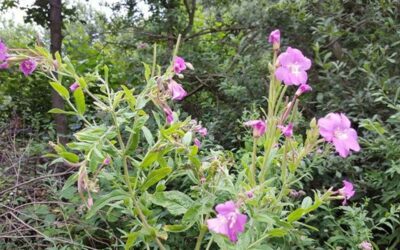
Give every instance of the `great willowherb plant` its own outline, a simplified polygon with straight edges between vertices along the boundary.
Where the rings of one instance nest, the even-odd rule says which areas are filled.
[[[187,94],[179,80],[184,78],[183,72],[194,67],[178,55],[179,39],[170,64],[162,74],[162,67],[157,65],[157,55],[155,46],[152,66],[145,64],[145,83],[140,92],[123,85],[117,90],[110,88],[108,66],[80,76],[66,56],[63,60],[57,53],[55,61],[47,51],[40,47],[30,50],[13,50],[0,43],[0,63],[12,64],[20,62],[20,69],[27,76],[38,68],[50,78],[50,84],[68,104],[70,110],[53,109],[49,112],[77,116],[82,123],[83,128],[74,133],[74,139],[65,146],[51,143],[56,153],[47,155],[78,169],[65,183],[64,190],[77,183],[77,191],[87,209],[85,218],[102,222],[112,212],[118,219],[118,232],[124,240],[125,248],[157,246],[160,250],[173,247],[168,240],[170,234],[189,232],[184,238],[190,238],[189,243],[182,242],[182,248],[209,249],[216,243],[221,249],[268,249],[295,245],[313,228],[300,221],[323,204],[336,199],[343,200],[343,206],[355,193],[352,183],[344,180],[344,187],[335,191],[331,188],[322,192],[316,190],[312,198],[308,195],[299,203],[298,199],[307,194],[302,190],[296,190],[304,177],[302,172],[304,158],[316,155],[321,143],[325,141],[333,144],[341,157],[350,155],[350,150],[359,151],[356,132],[344,114],[331,113],[317,121],[313,118],[304,138],[295,134],[298,113],[297,106],[302,95],[312,90],[307,83],[307,71],[311,66],[311,62],[300,50],[289,47],[284,53],[280,53],[280,31],[274,30],[268,40],[273,46],[273,59],[269,66],[270,76],[267,108],[263,116],[243,123],[253,129],[253,150],[239,156],[241,162],[234,162],[228,154],[221,151],[204,152],[200,157],[199,152],[201,142],[198,138],[207,136],[207,129],[191,118],[180,121],[178,112],[172,112],[171,101],[181,101]],[[290,102],[285,99],[286,89],[294,84],[298,89]],[[95,112],[96,116],[87,116],[88,106]],[[359,244],[367,245],[369,238]],[[155,124],[151,128],[151,119]]]

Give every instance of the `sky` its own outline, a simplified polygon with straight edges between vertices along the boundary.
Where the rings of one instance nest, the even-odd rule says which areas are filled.
[[[94,9],[100,11],[104,13],[109,17],[113,14],[112,13],[111,9],[105,6],[107,4],[111,4],[110,5],[119,1],[120,0],[88,0],[90,1],[82,0],[69,0],[68,2],[73,3],[82,2],[80,3],[88,4]],[[5,19],[8,20],[12,20],[17,24],[22,24],[25,15],[23,11],[17,8],[12,9],[8,10],[4,13],[0,13],[0,17]],[[138,4],[138,8],[143,11],[145,18],[149,11],[148,6],[142,1],[141,0]],[[34,0],[20,0],[20,6],[22,7],[26,7],[31,5],[36,1]],[[63,2],[67,2],[66,1],[63,0]]]

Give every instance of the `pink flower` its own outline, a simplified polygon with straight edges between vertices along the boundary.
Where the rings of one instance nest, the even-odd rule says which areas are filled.
[[[111,162],[111,158],[110,157],[106,157],[103,161],[104,166],[105,165],[109,165]]]
[[[285,137],[292,137],[293,133],[293,125],[294,124],[290,123],[286,126],[280,125],[278,125],[278,129],[279,127],[282,133]]]
[[[37,62],[33,59],[25,59],[20,65],[20,69],[23,73],[26,76],[31,75],[35,70],[37,66]]]
[[[274,44],[278,44],[279,46],[280,42],[280,30],[278,29],[276,29],[270,33],[268,40],[269,43]]]
[[[8,56],[7,51],[8,53],[8,49],[6,45],[1,41],[0,42],[0,63],[7,60]]]
[[[278,56],[277,60],[280,66],[276,69],[275,75],[278,80],[283,81],[287,85],[296,85],[305,84],[308,78],[306,71],[310,69],[311,65],[311,60],[305,57],[300,50],[289,47],[286,51]]]
[[[303,94],[304,93],[306,93],[312,91],[312,87],[305,83],[303,84],[301,84],[295,94],[297,96],[299,96]]]
[[[252,120],[244,123],[245,126],[251,126],[253,129],[253,137],[257,138],[261,136],[265,133],[266,129],[266,125],[265,121],[261,120]]]
[[[199,141],[196,137],[194,140],[194,144],[199,148],[201,148],[201,144],[200,139]]]
[[[343,199],[342,205],[346,205],[348,199],[349,199],[354,196],[355,192],[353,184],[351,182],[344,180],[343,183],[344,186],[340,189],[339,188],[338,193],[342,196],[343,196],[344,201]]]
[[[201,127],[201,128],[196,131],[202,136],[205,137],[208,133],[207,128]]]
[[[251,190],[246,192],[246,196],[250,199],[254,197],[254,192]]]
[[[78,88],[80,87],[79,83],[75,82],[71,85],[69,86],[71,87],[69,87],[72,92],[73,92]]]
[[[182,58],[178,56],[177,55],[174,59],[174,63],[173,68],[175,73],[178,74],[182,71],[186,69],[186,67],[185,60]]]
[[[246,221],[247,223],[247,216],[240,213],[240,212],[233,201],[227,201],[226,203],[220,204],[216,206],[216,210],[218,213],[216,218],[211,219],[207,220],[208,229],[211,231],[228,236],[232,242],[236,242],[238,239],[237,237],[238,233],[244,232]]]
[[[371,243],[367,241],[364,241],[362,242],[358,245],[359,249],[366,250],[373,250],[373,247]]]
[[[169,90],[172,94],[172,100],[182,100],[186,95],[187,97],[187,92],[183,89],[182,85],[171,79],[168,85],[168,88]]]
[[[166,120],[168,124],[172,124],[173,120],[174,120],[173,115],[173,113],[170,107],[166,106],[168,107],[164,107],[164,111],[166,115]]]
[[[7,60],[6,62],[0,63],[0,69],[7,69],[9,66]]]
[[[360,149],[358,142],[357,132],[351,128],[351,124],[348,118],[343,114],[334,113],[330,113],[324,117],[318,120],[318,124],[320,135],[328,142],[332,142],[340,156],[344,158],[348,156],[351,150],[358,152]]]

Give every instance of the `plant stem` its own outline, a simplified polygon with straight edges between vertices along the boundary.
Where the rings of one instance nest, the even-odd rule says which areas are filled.
[[[250,178],[251,185],[253,188],[256,184],[256,166],[257,154],[256,156],[257,150],[257,138],[254,138],[253,143],[252,160],[252,164],[250,169],[251,179]]]
[[[130,176],[129,176],[127,160],[127,156],[124,156],[123,161],[124,173],[125,181],[128,187],[129,193],[131,194],[134,204],[135,207],[138,213],[140,219],[146,229],[150,229],[151,227],[148,223],[145,216],[142,211],[135,197],[135,193],[132,187],[132,185],[130,181]],[[165,248],[162,243],[158,238],[156,235],[155,240],[157,244],[161,250],[165,250]]]
[[[154,43],[153,52],[153,61],[152,66],[151,77],[154,77],[155,75],[156,64],[157,52],[157,45],[158,44]]]
[[[207,245],[206,250],[209,250],[213,242],[213,237],[214,239],[213,235],[210,239],[208,244]]]
[[[207,227],[205,225],[201,225],[201,228],[200,233],[197,240],[195,248],[195,250],[200,250],[201,244],[207,230]],[[208,218],[208,214],[205,218],[206,221]]]

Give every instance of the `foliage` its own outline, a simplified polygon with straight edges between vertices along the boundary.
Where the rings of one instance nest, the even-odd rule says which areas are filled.
[[[173,225],[168,229],[182,232],[168,233],[168,243],[171,248],[188,245],[193,249],[207,214],[213,214],[213,206],[248,190],[242,187],[246,175],[239,172],[252,161],[252,137],[244,129],[242,121],[263,117],[268,91],[268,63],[272,56],[265,38],[272,29],[279,28],[284,35],[282,42],[301,49],[314,62],[308,78],[314,91],[303,97],[297,108],[303,112],[295,114],[299,135],[294,138],[300,147],[312,117],[321,117],[331,111],[347,113],[359,131],[362,151],[345,159],[339,159],[326,151],[303,160],[298,168],[303,178],[290,188],[303,189],[309,195],[315,190],[323,190],[336,185],[343,179],[349,179],[356,184],[356,195],[348,207],[333,208],[327,205],[298,221],[295,228],[283,237],[267,238],[266,242],[275,249],[295,246],[314,249],[357,248],[360,241],[368,239],[378,248],[394,249],[400,244],[399,223],[400,204],[398,192],[400,127],[399,122],[399,69],[396,63],[399,59],[399,48],[400,6],[397,1],[279,1],[254,0],[250,1],[197,1],[192,25],[189,30],[190,14],[183,1],[147,1],[151,13],[149,17],[140,16],[135,1],[120,1],[111,21],[80,7],[76,11],[85,22],[65,22],[64,48],[74,67],[76,74],[87,79],[93,95],[107,95],[97,77],[104,77],[104,64],[109,67],[108,85],[112,94],[121,93],[121,112],[116,114],[120,120],[123,140],[128,139],[129,132],[125,126],[134,126],[126,121],[140,115],[124,114],[128,106],[124,99],[126,94],[120,85],[125,85],[137,98],[150,82],[142,80],[143,63],[152,64],[152,43],[158,43],[157,60],[160,65],[168,65],[178,34],[183,33],[180,54],[195,65],[195,71],[185,72],[185,78],[181,82],[190,94],[183,102],[170,104],[184,122],[176,128],[178,134],[176,140],[183,140],[189,116],[201,121],[209,130],[209,137],[203,141],[203,149],[193,155],[175,145],[164,157],[167,165],[163,167],[158,161],[159,155],[150,157],[157,160],[148,167],[156,172],[145,169],[137,182],[143,211],[156,231],[165,233],[161,225]],[[84,226],[75,222],[87,213],[84,207],[79,208],[80,197],[74,197],[77,188],[71,187],[62,189],[61,196],[75,205],[63,206],[66,218],[55,217],[71,227],[44,225],[57,231],[58,238],[69,237],[68,230],[72,230],[73,242],[87,246],[118,246],[135,240],[141,223],[129,221],[138,211],[126,211],[125,193],[114,193],[112,202],[95,212]],[[0,72],[2,124],[7,124],[14,113],[35,130],[52,134],[47,113],[50,98],[36,98],[50,92],[47,80],[38,73],[27,79],[15,69],[10,72]],[[156,105],[150,103],[141,109],[148,117],[138,140],[136,161],[142,161],[149,147],[164,138],[157,131],[164,126]],[[218,184],[212,196],[201,196],[204,189],[214,185],[200,183],[200,177],[190,173],[192,165],[198,164],[198,158],[207,175],[216,163],[230,170],[217,174],[232,181],[233,187],[226,183]],[[31,29],[12,26],[0,31],[0,37],[12,47],[34,46],[35,34]],[[92,193],[94,201],[109,194],[116,188],[126,191],[123,175],[111,175],[107,166],[98,176],[99,193]],[[107,127],[113,125],[108,112],[100,111],[85,91],[85,117],[89,122],[104,120]],[[180,200],[196,204],[203,199],[205,204],[196,215],[204,221],[185,217],[189,211]],[[265,217],[256,219],[267,225],[266,230],[279,229],[276,218],[267,213]],[[70,116],[70,125],[76,133],[85,127],[81,120]],[[275,196],[282,184],[278,179],[269,184],[271,198]],[[187,196],[183,197],[156,196],[157,192],[172,192],[177,189]],[[283,212],[301,206],[302,200],[288,199],[294,207],[284,207]],[[152,231],[140,239],[145,243],[154,245]],[[214,235],[212,240],[225,247],[227,243],[222,236]],[[253,204],[246,203],[246,213],[253,214]],[[100,152],[106,150],[97,161],[109,154],[109,148],[100,147]],[[30,215],[45,220],[45,215],[31,211]],[[74,79],[65,78],[61,83],[65,86],[70,85]],[[82,159],[87,156],[85,152],[72,151]],[[113,160],[112,165],[118,170],[121,166],[121,162]],[[172,212],[163,208],[178,204]],[[102,241],[107,238],[105,243],[93,243],[93,239]],[[204,241],[211,240],[210,234],[205,234]],[[262,237],[255,228],[254,237]],[[270,174],[280,176],[280,169]],[[69,148],[63,155],[71,157]],[[291,95],[295,92],[289,88],[286,94]],[[118,240],[123,234],[128,237],[122,241]],[[48,199],[58,199],[55,186],[54,197]],[[86,173],[93,178],[92,169]],[[247,238],[254,243],[257,238]],[[131,176],[138,175],[131,169]],[[158,183],[156,176],[163,176]],[[164,73],[168,67],[161,67]],[[127,16],[121,15],[125,9]],[[251,237],[243,233],[243,238]]]

